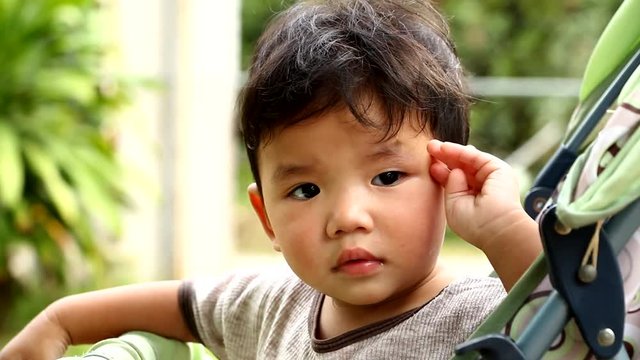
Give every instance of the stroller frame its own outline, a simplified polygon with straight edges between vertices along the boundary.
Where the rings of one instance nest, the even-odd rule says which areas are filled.
[[[622,343],[624,328],[625,307],[620,270],[616,257],[640,226],[640,199],[636,199],[608,220],[602,219],[603,227],[594,224],[575,229],[568,228],[557,219],[553,197],[563,179],[578,157],[582,148],[621,93],[628,81],[640,71],[640,26],[634,25],[631,30],[637,30],[633,37],[629,37],[625,45],[632,48],[631,55],[616,68],[610,68],[608,77],[596,79],[597,88],[593,87],[594,80],[587,91],[583,85],[580,101],[591,106],[581,120],[579,111],[573,114],[579,120],[579,124],[561,145],[536,178],[524,202],[525,209],[530,216],[538,221],[545,251],[523,278],[528,279],[529,284],[518,283],[514,290],[518,299],[498,308],[511,315],[494,316],[476,331],[470,340],[458,346],[456,359],[469,359],[478,354],[487,359],[540,359],[572,318],[577,323],[583,338],[593,355],[600,359],[630,359]],[[526,295],[531,293],[548,272],[553,288],[543,305],[529,322],[516,341],[501,333],[502,328],[522,304]],[[589,66],[596,56],[603,56],[602,44],[615,38],[632,17],[640,12],[640,1],[627,0],[620,7],[603,33],[590,60]],[[598,267],[585,272],[577,260],[584,254],[589,238],[595,233],[599,235]],[[584,77],[591,75],[588,66]]]

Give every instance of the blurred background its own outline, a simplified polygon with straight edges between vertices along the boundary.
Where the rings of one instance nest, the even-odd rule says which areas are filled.
[[[136,281],[215,275],[236,267],[281,264],[252,213],[244,192],[252,179],[233,122],[234,101],[255,42],[269,17],[292,1],[274,0],[0,0],[0,346],[47,304],[65,294]],[[453,38],[469,77],[470,88],[476,99],[471,118],[471,143],[508,161],[519,171],[524,194],[532,178],[558,145],[576,100],[582,73],[596,40],[620,2],[612,0],[441,0],[438,4],[449,19]],[[458,274],[489,272],[489,266],[476,250],[448,233],[442,255]]]

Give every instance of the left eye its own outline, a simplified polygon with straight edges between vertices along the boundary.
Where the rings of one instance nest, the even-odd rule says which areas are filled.
[[[287,195],[295,199],[302,200],[307,200],[312,198],[319,194],[320,190],[318,186],[314,184],[310,183],[306,183],[296,187]]]
[[[398,180],[405,174],[399,171],[388,171],[377,175],[377,176],[372,179],[372,184],[379,186],[388,186],[392,185],[398,181]]]

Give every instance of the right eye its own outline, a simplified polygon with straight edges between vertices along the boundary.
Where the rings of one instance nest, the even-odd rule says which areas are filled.
[[[289,194],[289,196],[295,199],[302,200],[307,200],[312,198],[319,194],[320,190],[318,186],[314,184],[310,183],[307,183],[300,185],[293,189]]]

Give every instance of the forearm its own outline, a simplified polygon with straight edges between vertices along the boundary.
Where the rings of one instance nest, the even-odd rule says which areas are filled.
[[[74,295],[60,299],[49,306],[37,316],[0,351],[0,360],[26,359],[41,360],[56,359],[63,355],[69,345],[87,343],[94,343],[100,340],[118,336],[128,331],[141,330],[184,341],[191,341],[195,340],[188,330],[179,308],[178,293],[180,282],[173,281],[132,285]]]
[[[127,331],[138,330],[152,332],[159,335],[184,341],[194,341],[195,339],[188,329],[182,316],[178,302],[178,289],[181,283],[177,281],[166,281],[125,286],[74,295],[60,299],[49,306],[44,313],[66,331],[71,344],[93,343],[102,339],[118,336]]]
[[[513,286],[529,267],[542,251],[542,247],[537,223],[533,220],[523,211],[519,211],[506,218],[503,226],[501,226],[500,230],[491,234],[491,238],[486,241],[483,250],[502,282],[506,290],[510,291]]]

